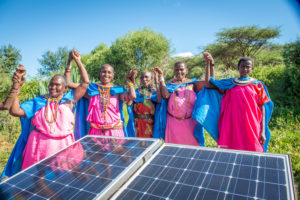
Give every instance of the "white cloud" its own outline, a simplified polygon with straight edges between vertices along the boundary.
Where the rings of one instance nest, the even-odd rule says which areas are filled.
[[[184,53],[179,53],[172,56],[173,57],[192,57],[195,55],[191,52],[182,52]]]

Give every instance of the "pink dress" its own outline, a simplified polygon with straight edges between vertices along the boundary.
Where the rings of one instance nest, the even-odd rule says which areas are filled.
[[[226,146],[224,148],[240,150],[256,151],[263,152],[263,146],[260,142],[261,133],[262,129],[262,112],[260,107],[264,102],[268,101],[267,96],[261,83],[257,84],[250,84],[243,86],[236,86],[229,90],[227,90],[224,96],[221,101],[221,112],[220,117],[218,122],[219,130],[219,134],[218,145]]]
[[[56,120],[52,123],[47,122],[46,117],[48,112],[48,119],[52,118],[56,107],[55,103],[50,103],[47,113],[47,106],[45,106],[36,112],[32,120],[32,125],[36,128],[30,134],[26,145],[23,153],[23,157],[22,170],[51,155],[70,145],[74,142],[73,129],[74,120],[74,116],[70,108],[63,104],[59,104],[56,117]]]
[[[165,143],[171,143],[200,146],[200,145],[194,136],[194,132],[197,122],[193,119],[191,117],[195,101],[196,101],[196,95],[193,89],[193,85],[191,84],[187,87],[181,87],[176,90],[178,92],[173,92],[169,98],[167,112],[168,112],[167,116],[167,120],[165,136]],[[184,119],[175,119],[177,118],[186,118]]]
[[[99,95],[95,95],[90,98],[89,111],[89,113],[87,119],[90,123],[90,126],[89,135],[100,135],[111,136],[124,137],[123,124],[119,110],[119,101],[118,96],[111,96],[109,106],[107,107],[106,114],[102,111],[102,107]]]

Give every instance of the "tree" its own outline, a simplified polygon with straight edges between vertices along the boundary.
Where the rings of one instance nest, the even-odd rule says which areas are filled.
[[[52,74],[54,72],[56,72],[64,68],[67,63],[67,62],[69,55],[69,50],[65,47],[59,47],[57,51],[55,52],[48,51],[44,54],[42,55],[42,59],[38,59],[39,62],[42,67],[39,70],[39,74],[43,76],[48,76]]]
[[[7,46],[5,45],[0,48],[0,72],[7,73],[11,73],[18,65],[21,58],[20,50],[19,50],[15,48],[10,44]]]
[[[10,44],[8,45],[1,46],[0,51],[0,78],[1,82],[0,87],[0,101],[3,101],[6,97],[10,89],[10,87],[12,83],[11,79],[12,77],[12,73],[14,70],[18,65],[21,58],[20,50],[17,49]]]
[[[218,43],[212,44],[207,46],[206,49],[210,51],[214,58],[217,63],[222,63],[225,67],[225,69],[233,68],[236,66],[237,60],[240,57],[239,54],[238,50],[235,48],[231,48],[228,43],[218,42]]]
[[[221,32],[217,33],[218,38],[218,42],[222,42],[228,44],[230,48],[235,48],[240,52],[241,56],[254,56],[260,49],[266,45],[267,45],[267,41],[273,38],[275,38],[279,36],[279,29],[277,28],[260,28],[257,26],[251,26],[247,27],[240,27],[229,29],[224,29]]]
[[[111,46],[107,52],[105,56],[105,61],[110,64],[115,68],[115,82],[119,83],[124,83],[125,76],[130,69],[134,68],[138,68],[138,71],[149,69],[157,65],[160,65],[164,58],[169,56],[169,50],[170,44],[168,40],[161,34],[157,34],[151,29],[146,28],[135,32],[130,32],[124,36],[117,39]]]
[[[235,61],[240,57],[248,56],[254,58],[261,49],[266,48],[269,46],[268,40],[275,38],[279,36],[279,28],[260,28],[257,26],[242,26],[244,27],[239,27],[228,29],[223,29],[221,32],[217,33],[217,43],[209,45],[206,48],[210,50],[215,58],[219,59],[224,64],[226,69],[236,67]]]

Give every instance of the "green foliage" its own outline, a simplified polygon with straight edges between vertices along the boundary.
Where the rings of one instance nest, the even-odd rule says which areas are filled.
[[[56,72],[64,68],[67,63],[69,55],[70,50],[69,50],[65,47],[59,47],[57,51],[55,52],[48,51],[42,55],[42,59],[40,59],[38,60],[41,66],[42,66],[39,70],[39,74],[43,76],[48,76],[52,74],[54,72]]]
[[[138,71],[149,69],[157,65],[161,65],[164,58],[169,56],[169,41],[161,34],[156,33],[150,29],[145,28],[145,29],[134,32],[130,32],[124,36],[117,39],[111,46],[108,51],[106,55],[105,61],[113,66],[115,70],[115,80],[118,84],[122,83],[126,76],[129,70],[133,68],[138,68]]]
[[[10,73],[18,66],[19,62],[21,59],[21,55],[19,50],[15,48],[10,44],[7,46],[5,45],[0,47],[0,72],[5,73]]]
[[[234,48],[231,47],[230,44],[228,44],[223,42],[219,42],[217,43],[211,44],[206,47],[206,49],[210,51],[216,63],[222,63],[225,67],[226,69],[235,68],[238,62],[238,58],[240,57],[240,52],[238,52],[238,49]]]
[[[218,39],[217,40],[218,42],[225,43],[229,45],[229,47],[237,49],[240,52],[241,56],[254,56],[260,49],[266,45],[268,40],[279,36],[279,29],[277,28],[260,28],[257,26],[242,26],[244,27],[229,28],[231,29],[226,28],[222,31],[218,33],[217,34]]]
[[[281,45],[277,45],[271,44],[267,47],[262,48],[260,52],[259,51],[253,59],[254,59],[255,66],[273,66],[280,65],[284,64],[284,60],[282,55],[283,53],[283,46]]]
[[[82,61],[85,65],[87,71],[89,75],[89,78],[98,79],[99,81],[99,70],[102,65],[106,64],[106,57],[108,53],[109,49],[104,43],[102,43],[94,49],[91,53],[92,54],[87,55],[85,59],[82,59]]]
[[[221,32],[217,33],[217,42],[213,44],[207,46],[206,49],[210,50],[215,59],[221,61],[226,68],[227,69],[236,67],[237,60],[241,57],[247,56],[251,57],[255,57],[260,50],[268,47],[268,40],[275,38],[279,36],[279,28],[261,28],[257,26],[241,26],[243,27],[229,28],[224,28]]]

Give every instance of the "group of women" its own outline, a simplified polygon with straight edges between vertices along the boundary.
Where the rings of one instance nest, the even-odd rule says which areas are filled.
[[[135,80],[137,73],[136,69],[130,70],[126,77],[127,89],[113,84],[114,68],[108,64],[103,65],[99,70],[100,83],[89,83],[88,75],[81,61],[80,54],[75,50],[71,51],[65,72],[65,76],[56,75],[52,78],[48,87],[49,93],[20,104],[18,94],[24,80],[25,70],[23,66],[17,68],[13,78],[13,87],[5,102],[1,106],[9,109],[11,114],[21,118],[22,132],[1,176],[11,176],[20,170],[24,169],[67,146],[87,134],[123,137],[133,137],[162,138],[167,143],[172,143],[189,145],[204,146],[204,127],[222,148],[253,151],[266,151],[270,135],[267,125],[271,115],[273,106],[266,88],[263,83],[249,76],[254,66],[253,60],[247,57],[239,59],[238,68],[241,77],[222,80],[214,80],[214,60],[209,52],[204,52],[203,56],[206,61],[206,67],[205,80],[187,79],[188,69],[184,62],[176,62],[174,68],[174,78],[165,84],[163,72],[159,67],[155,67],[151,71],[142,71],[140,77],[140,87],[134,88]],[[81,75],[82,83],[71,83],[71,63],[74,59]],[[127,105],[127,110],[129,118],[126,126],[124,118],[123,102]],[[73,111],[76,105],[76,112],[75,117]],[[73,90],[67,92],[68,87]]]

